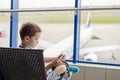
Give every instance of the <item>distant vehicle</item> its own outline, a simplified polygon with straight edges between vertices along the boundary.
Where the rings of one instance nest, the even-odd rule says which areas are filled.
[[[5,30],[0,30],[0,38],[2,38],[6,36],[6,34]]]

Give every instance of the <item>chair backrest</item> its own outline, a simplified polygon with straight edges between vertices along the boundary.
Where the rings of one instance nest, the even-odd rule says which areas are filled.
[[[43,54],[43,50],[30,49],[26,49],[10,48],[0,48],[0,80],[46,80],[46,76],[44,63]]]

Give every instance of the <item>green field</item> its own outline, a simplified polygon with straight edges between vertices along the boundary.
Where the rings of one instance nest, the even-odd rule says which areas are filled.
[[[26,20],[31,21],[36,21],[41,23],[50,24],[55,24],[53,23],[57,24],[72,23],[74,22],[74,15],[75,13],[71,11],[72,12],[68,11],[70,12],[43,12],[41,13],[39,12],[19,13],[19,22],[20,20],[25,21],[23,20],[28,21]],[[91,17],[90,19],[92,23],[99,23],[97,24],[101,23],[99,24],[106,23],[120,23],[120,11],[118,10],[114,11],[92,11],[91,13]],[[10,19],[10,14],[8,13],[0,13],[0,21],[9,21]],[[85,23],[86,22],[87,12],[81,12],[81,23]]]

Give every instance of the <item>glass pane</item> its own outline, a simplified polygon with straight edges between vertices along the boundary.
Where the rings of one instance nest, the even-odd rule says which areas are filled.
[[[80,60],[91,61],[99,62],[112,63],[120,64],[120,58],[119,60],[120,54],[120,37],[119,39],[120,33],[120,10],[110,10],[104,11],[106,10],[102,10],[100,11],[91,11],[90,14],[91,15],[89,21],[90,19],[90,23],[91,22],[89,27],[88,28],[84,28],[85,31],[86,29],[85,33],[81,34],[81,36],[88,35],[88,37],[84,38],[86,37],[81,37],[81,39],[84,39],[83,41],[87,40],[83,46],[81,47],[80,54]],[[82,20],[81,22],[83,27],[85,23],[85,22],[87,15],[89,15],[87,11],[85,12],[86,11],[82,12]],[[88,39],[86,38],[90,38]],[[93,29],[90,29],[91,28]]]
[[[19,1],[20,5],[19,4],[20,8],[43,8],[50,7],[48,8],[53,7],[74,7],[74,0],[21,0]],[[69,5],[68,3],[69,1]]]
[[[10,9],[11,1],[12,0],[0,0],[0,9]]]
[[[71,42],[73,42],[73,38],[72,34],[73,36],[74,22],[74,13],[70,11],[63,11],[59,12],[46,12],[48,13],[44,12],[25,12],[19,13],[19,28],[20,28],[22,23],[29,22],[33,22],[39,25],[42,30],[42,32],[39,42],[39,44],[35,47],[39,49],[41,48],[47,50],[47,54],[50,56],[58,55],[62,53],[66,53],[68,55],[72,55],[73,51],[72,53],[71,49],[73,45]],[[20,45],[20,38],[17,40],[19,40],[18,42]],[[53,55],[50,54],[52,53]]]
[[[96,6],[94,7],[103,6],[120,6],[120,1],[118,0],[81,0],[82,7],[83,6],[87,6],[91,7]]]
[[[63,11],[58,12],[34,12],[26,13],[24,12],[20,13],[19,18],[19,29],[22,23],[30,21],[33,22],[37,23],[41,28],[42,29],[42,33],[41,38],[37,47],[35,48],[40,48],[44,49],[48,51],[47,54],[51,56],[51,52],[54,55],[58,55],[62,53],[66,53],[68,55],[72,55],[69,57],[72,57],[73,51],[71,51],[71,46],[73,49],[73,36],[71,38],[71,35],[73,35],[74,24],[74,12],[70,11]],[[53,9],[51,8],[64,7],[74,7],[75,1],[73,0],[28,0],[30,1],[26,0],[21,0],[19,1],[20,5],[19,3],[19,8],[34,8],[32,9],[37,8],[49,8]],[[72,43],[70,42],[67,42],[67,41],[69,37],[71,42],[72,39]],[[20,37],[18,40],[18,43],[20,43]],[[55,48],[54,49],[54,50],[51,49]],[[68,44],[70,43],[71,45]],[[69,1],[69,5],[68,3]],[[60,44],[61,43],[63,44]]]
[[[10,13],[0,12],[0,47],[9,47],[9,39],[10,35],[9,37],[10,31]],[[10,9],[10,0],[0,0],[0,8],[1,10],[6,9]]]

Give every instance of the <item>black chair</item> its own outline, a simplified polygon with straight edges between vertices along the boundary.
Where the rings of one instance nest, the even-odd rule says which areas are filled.
[[[43,50],[27,49],[10,48],[9,48],[0,48],[0,80],[46,80],[46,76],[44,63],[43,54]]]

